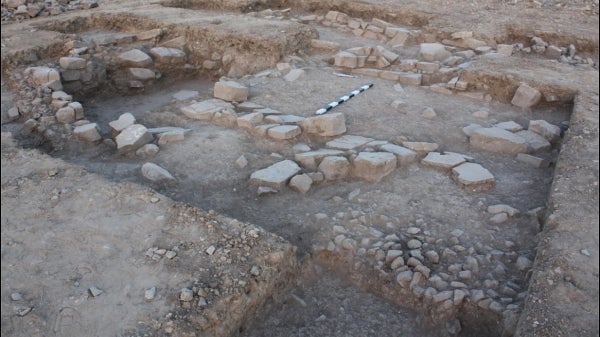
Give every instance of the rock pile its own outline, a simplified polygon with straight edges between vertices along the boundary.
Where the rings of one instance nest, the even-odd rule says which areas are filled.
[[[89,9],[98,7],[98,0],[65,0],[59,1],[55,0],[49,1],[45,1],[35,0],[31,1],[21,0],[2,1],[1,14],[2,21],[18,20],[22,20],[36,17],[53,16],[69,11],[84,9]]]

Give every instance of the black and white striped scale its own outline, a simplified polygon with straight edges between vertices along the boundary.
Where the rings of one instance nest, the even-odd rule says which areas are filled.
[[[368,89],[372,87],[374,83],[370,83],[365,85],[364,85],[348,94],[341,97],[337,100],[330,103],[319,109],[314,113],[317,115],[321,115],[327,112],[333,108],[347,101],[351,98]]]

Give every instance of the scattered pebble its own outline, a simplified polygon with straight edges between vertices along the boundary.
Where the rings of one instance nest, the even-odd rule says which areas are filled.
[[[144,295],[145,300],[150,301],[154,299],[156,295],[157,290],[156,287],[152,287],[152,288],[145,290]]]
[[[93,296],[91,297],[96,297],[100,296],[103,292],[103,291],[95,286],[91,286],[88,290],[89,290],[89,293]]]
[[[188,302],[192,300],[193,298],[193,292],[191,289],[187,288],[183,288],[180,293],[179,300],[184,302]]]

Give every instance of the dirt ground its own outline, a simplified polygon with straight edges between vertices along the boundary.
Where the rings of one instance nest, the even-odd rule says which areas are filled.
[[[164,2],[181,8],[163,7],[158,3],[101,1],[98,9],[68,12],[55,17],[2,23],[2,336],[598,336],[598,3],[590,1],[348,1],[306,2],[180,1]],[[138,32],[158,26],[187,38],[190,64],[230,37],[243,51],[228,74],[249,88],[248,101],[292,115],[310,118],[320,106],[368,82],[375,86],[334,109],[345,116],[348,134],[399,144],[405,141],[438,143],[440,151],[461,153],[489,170],[496,177],[493,188],[475,193],[459,186],[447,171],[431,168],[417,162],[399,168],[376,184],[352,178],[315,184],[305,195],[287,188],[275,194],[259,196],[248,180],[252,173],[284,159],[294,159],[300,143],[316,151],[332,138],[302,136],[279,142],[238,128],[186,118],[180,108],[213,97],[214,80],[225,73],[164,74],[164,78],[134,95],[101,90],[76,96],[85,108],[85,118],[98,124],[104,138],[111,138],[108,123],[127,111],[148,128],[171,126],[187,128],[184,141],[162,144],[157,155],[149,159],[119,154],[109,141],[92,145],[69,138],[48,141],[22,132],[24,119],[8,122],[5,114],[15,103],[14,74],[29,65],[53,64],[60,55],[59,46],[77,34],[104,32]],[[418,39],[396,49],[401,59],[418,59],[419,42],[440,42],[453,32],[469,30],[490,44],[527,42],[534,35],[561,46],[575,45],[583,60],[590,58],[595,65],[561,63],[533,53],[516,53],[511,57],[476,56],[460,75],[472,84],[466,95],[355,74],[332,66],[333,51],[308,49],[306,40],[313,36],[339,43],[341,49],[382,45],[378,40],[359,37],[330,25],[292,20],[313,13],[324,15],[330,8],[366,20],[380,18],[419,32]],[[539,155],[551,165],[536,169],[508,155],[474,149],[462,129],[473,122],[485,127],[512,120],[526,127],[531,120],[543,120],[562,127],[564,137]],[[438,252],[441,262],[426,264],[432,275],[419,293],[400,288],[396,271],[376,255],[399,248],[407,260],[415,238],[424,251]],[[562,99],[525,110],[509,104],[519,82],[531,83]],[[149,160],[173,174],[177,182],[153,184],[140,174],[140,167]],[[509,204],[521,213],[501,223],[493,223],[487,206]],[[284,80],[276,62],[285,62],[306,73],[295,81]],[[466,300],[453,303],[442,296],[455,288],[467,292]],[[282,16],[262,12],[255,17],[242,11],[292,8]],[[193,99],[177,100],[172,96],[183,89],[199,92]],[[73,22],[91,14],[90,26],[79,32]],[[437,117],[429,119],[421,115],[424,108],[434,108]],[[182,288],[193,289],[193,300],[182,300]],[[242,155],[249,161],[243,168],[235,164]],[[24,61],[32,49],[39,61]],[[155,287],[156,298],[145,298],[146,291]],[[399,109],[390,105],[399,98],[405,102]],[[177,253],[171,259],[157,248]],[[42,29],[53,26],[64,33]],[[473,114],[484,109],[486,118]],[[135,14],[128,23],[126,13]]]

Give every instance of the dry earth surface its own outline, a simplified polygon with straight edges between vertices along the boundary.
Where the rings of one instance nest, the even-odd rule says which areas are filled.
[[[37,1],[2,1],[2,79],[1,332],[10,336],[598,336],[599,203],[598,184],[598,1],[485,1],[287,0],[55,1],[43,8]],[[374,85],[316,119],[314,110],[368,83]],[[460,176],[461,167],[481,171],[485,178]]]

